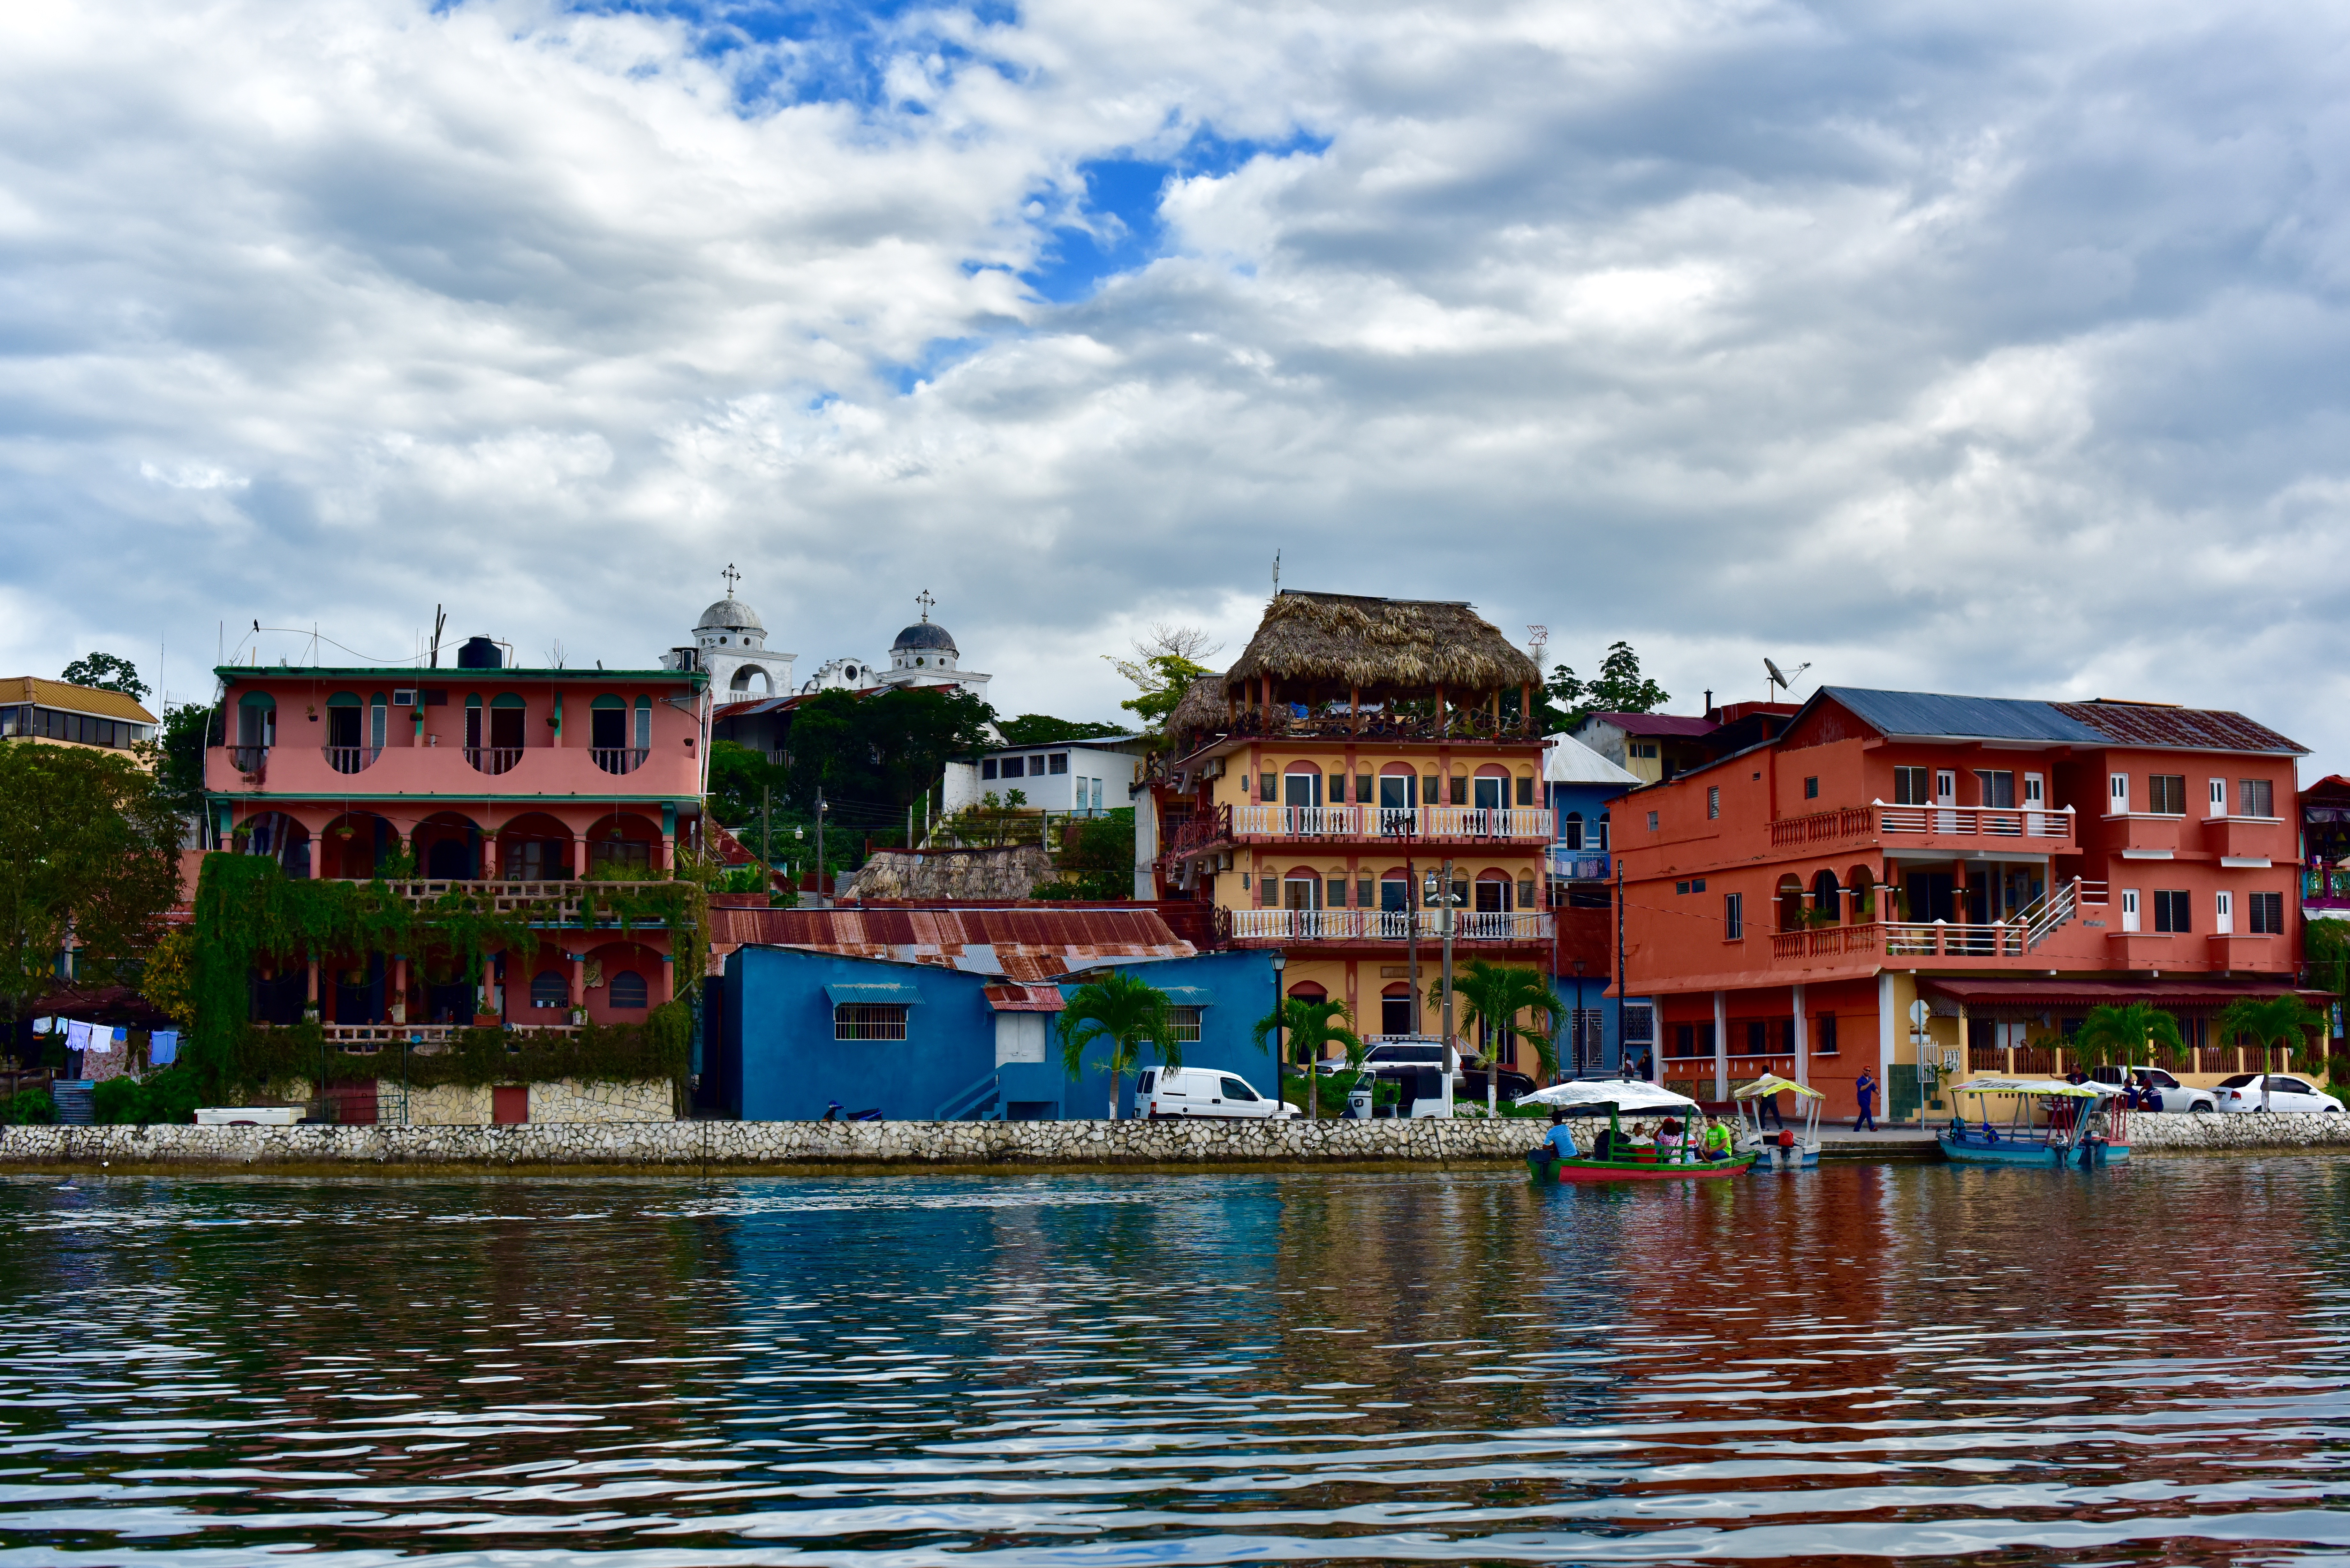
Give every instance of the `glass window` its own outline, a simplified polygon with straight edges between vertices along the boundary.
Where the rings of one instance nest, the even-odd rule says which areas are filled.
[[[897,1003],[847,1003],[838,1005],[834,1009],[837,1041],[902,1041],[907,1039],[908,1005]]]
[[[1004,778],[1020,778],[1025,776],[1025,757],[1010,757],[1003,760],[1001,776]]]
[[[981,775],[983,779],[996,779],[999,774],[999,763],[996,759],[990,758],[981,761]]]
[[[2148,778],[2148,809],[2150,813],[2163,815],[2184,815],[2186,808],[2185,776],[2155,774]]]
[[[1242,1081],[1232,1076],[1220,1076],[1219,1085],[1222,1096],[1227,1100],[1241,1103],[1255,1103],[1259,1097]]]
[[[1724,896],[1723,940],[1742,940],[1742,894],[1732,893]]]
[[[1175,1005],[1169,1009],[1172,1020],[1171,1043],[1185,1044],[1197,1044],[1201,1039],[1201,1023],[1203,1008],[1194,1005]]]
[[[2272,781],[2262,779],[2246,779],[2240,781],[2240,815],[2255,817],[2270,817],[2274,816]]]
[[[1068,771],[1068,755],[1065,753],[1054,753],[1049,756],[1047,770],[1048,774],[1054,775],[1066,774]]]
[[[651,702],[649,697],[639,696],[635,702],[635,732],[633,742],[634,748],[639,751],[650,751],[651,737]]]
[[[1707,793],[1707,815],[1709,819],[1718,819],[1721,813],[1721,792],[1719,786],[1709,786]]]
[[[567,979],[558,971],[544,971],[534,977],[530,988],[531,1006],[535,1009],[562,1009],[569,1006],[569,991]]]
[[[2283,898],[2282,892],[2253,892],[2248,895],[2250,929],[2252,934],[2282,935],[2283,931]]]
[[[1980,804],[1983,808],[2008,809],[2015,806],[2014,773],[2005,770],[1977,770],[1976,775],[1980,785]]]
[[[1832,1055],[1838,1054],[1837,1036],[1837,1016],[1832,1013],[1823,1013],[1815,1019],[1816,1054]]]
[[[1815,775],[1804,777],[1804,798],[1815,800],[1819,794],[1819,778]]]
[[[1931,804],[1931,786],[1929,768],[1915,766],[1896,766],[1895,771],[1895,805],[1922,805]]]
[[[608,982],[608,1005],[615,1010],[640,1010],[649,1006],[649,987],[644,978],[635,971],[623,970],[612,975]]]
[[[2156,889],[2153,895],[2156,933],[2185,934],[2191,931],[2190,896],[2189,890],[2172,890]]]

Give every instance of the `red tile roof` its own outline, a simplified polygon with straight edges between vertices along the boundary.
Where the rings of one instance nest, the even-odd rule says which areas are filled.
[[[2237,712],[2106,701],[2085,703],[2050,703],[2052,708],[2123,745],[2304,755],[2307,748]]]
[[[1140,909],[712,909],[712,966],[719,969],[724,954],[744,945],[770,946],[954,968],[1034,985],[1109,961],[1194,956],[1198,950],[1175,935],[1155,911]]]

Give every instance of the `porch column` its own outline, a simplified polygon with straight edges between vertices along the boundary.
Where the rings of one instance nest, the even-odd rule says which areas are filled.
[[[482,837],[481,860],[481,879],[487,881],[500,879],[500,841],[494,828],[484,828]]]
[[[393,1024],[401,1024],[406,1022],[407,979],[407,962],[404,953],[394,953],[392,957],[390,994],[388,999],[388,1016]]]
[[[1792,986],[1794,1054],[1794,1066],[1795,1083],[1808,1087],[1808,1047],[1804,1000],[1804,986],[1799,981]]]
[[[571,975],[570,983],[571,1006],[576,1009],[584,1009],[586,1005],[584,972],[585,952],[571,952],[565,955],[569,960]]]
[[[660,955],[660,993],[656,1003],[665,1003],[675,999],[677,992],[675,975],[675,957],[673,953],[665,952]]]
[[[1895,993],[1895,976],[1889,971],[1880,971],[1878,985],[1878,1058],[1876,1074],[1880,1096],[1886,1093],[1884,1086],[1892,1073],[1897,1023],[1897,1006]]]
[[[1728,1097],[1726,992],[1718,989],[1713,992],[1714,1080],[1714,1099],[1721,1100]]]
[[[587,838],[585,832],[574,829],[571,834],[571,867],[572,876],[575,880],[584,879],[588,868]]]

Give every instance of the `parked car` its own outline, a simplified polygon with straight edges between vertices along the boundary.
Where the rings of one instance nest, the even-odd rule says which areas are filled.
[[[1417,1085],[1416,1091],[1408,1089],[1401,1098],[1441,1098],[1440,1080],[1444,1049],[1440,1041],[1383,1041],[1371,1045],[1366,1054],[1365,1066],[1376,1078]],[[1453,1075],[1453,1097],[1456,1103],[1483,1104],[1486,1093],[1486,1067],[1463,1064],[1457,1064]],[[1503,1103],[1533,1092],[1536,1086],[1534,1078],[1507,1068],[1496,1069],[1496,1095]],[[1424,1073],[1439,1080],[1432,1093],[1421,1081]]]
[[[2288,1075],[2267,1075],[2266,1083],[2267,1110],[2282,1113],[2339,1113],[2344,1109],[2340,1101],[2303,1079]],[[2223,1112],[2261,1112],[2263,1108],[2263,1075],[2244,1073],[2223,1080],[2213,1092],[2217,1108]]]
[[[2142,1098],[2141,1106],[2168,1113],[2212,1113],[2217,1107],[2214,1091],[2182,1085],[2168,1071],[2152,1066],[2126,1067],[2110,1065],[2094,1068],[2089,1075],[2094,1081],[2117,1085],[2135,1083],[2143,1094],[2152,1093],[2156,1097],[2149,1106]]]
[[[1297,1106],[1276,1102],[1259,1094],[1243,1077],[1215,1069],[1192,1067],[1143,1069],[1137,1081],[1137,1104],[1144,1117],[1192,1116],[1239,1118],[1294,1117],[1301,1114]]]

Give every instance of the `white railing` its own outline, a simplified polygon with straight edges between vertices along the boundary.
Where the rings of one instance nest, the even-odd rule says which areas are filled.
[[[1931,922],[1884,922],[1887,956],[1926,957],[2022,957],[2026,951],[2027,927],[2022,922],[1960,923],[1938,920]]]
[[[1227,910],[1232,940],[1407,940],[1415,936],[1423,942],[1441,940],[1442,913],[1435,910],[1408,911],[1269,909]],[[1489,911],[1457,910],[1453,934],[1457,941],[1548,941],[1552,936],[1553,918],[1548,912],[1533,910]]]
[[[1492,808],[1464,806],[1373,807],[1359,805],[1289,806],[1249,803],[1232,807],[1232,832],[1238,836],[1281,837],[1502,839],[1547,843],[1555,836],[1555,823],[1550,812],[1541,808]]]
[[[2074,836],[2074,811],[2068,806],[2060,811],[1965,808],[1943,806],[1885,807],[1878,804],[1879,831],[1885,836],[1913,835],[2033,838],[2068,841]]]

